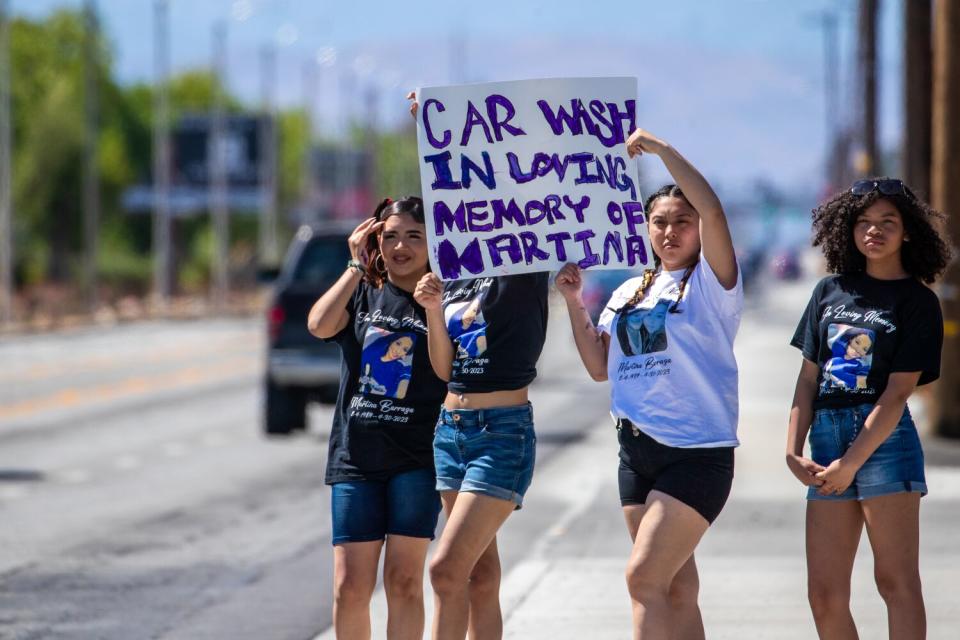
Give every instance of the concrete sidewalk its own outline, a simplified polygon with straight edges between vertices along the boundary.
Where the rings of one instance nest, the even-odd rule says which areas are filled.
[[[798,317],[810,289],[786,291],[780,299],[789,303],[769,312],[759,309],[746,314],[736,345],[741,372],[741,447],[737,453],[737,473],[730,501],[714,526],[708,531],[696,554],[701,578],[701,605],[707,638],[805,640],[817,637],[806,600],[804,544],[804,489],[788,472],[783,460],[787,416],[801,356],[786,344],[792,332],[786,321]],[[610,421],[598,415],[598,424],[585,439],[569,446],[537,472],[525,503],[532,505],[539,501],[563,504],[552,523],[536,540],[515,536],[513,523],[526,515],[522,510],[511,517],[500,534],[501,548],[513,545],[527,546],[527,554],[505,576],[502,593],[506,638],[565,640],[630,638],[631,634],[630,606],[623,575],[631,545],[620,511],[616,481],[616,437]],[[960,623],[960,601],[953,592],[960,577],[960,546],[955,533],[960,527],[960,468],[927,465],[927,478],[931,493],[922,501],[921,558],[930,640],[954,640]],[[865,535],[856,563],[852,598],[855,617],[863,639],[886,638],[886,612],[873,584],[871,555]],[[380,591],[372,613],[375,638],[385,638],[386,607]],[[432,602],[427,602],[427,634],[432,614]],[[600,392],[600,385],[584,392]]]

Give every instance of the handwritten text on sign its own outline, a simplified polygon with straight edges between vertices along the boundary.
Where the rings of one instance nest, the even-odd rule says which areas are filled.
[[[624,141],[636,122],[636,80],[625,78],[522,81],[421,89],[418,93],[418,143],[422,186],[433,269],[445,280],[557,269],[567,262],[576,262],[583,268],[627,268],[645,265],[653,258],[649,251],[644,217],[634,163],[627,158]]]

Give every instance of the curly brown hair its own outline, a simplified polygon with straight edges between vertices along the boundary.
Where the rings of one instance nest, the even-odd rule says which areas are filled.
[[[928,284],[933,282],[944,271],[952,256],[951,250],[936,226],[946,219],[943,215],[918,198],[905,186],[905,193],[888,195],[882,194],[876,189],[864,195],[856,195],[848,189],[838,193],[813,210],[813,246],[821,247],[830,272],[838,274],[863,273],[866,269],[866,258],[857,248],[854,241],[853,228],[859,216],[868,208],[880,199],[885,199],[896,207],[903,221],[905,235],[910,239],[901,246],[901,260],[904,270],[912,276]],[[867,178],[878,181],[891,179],[883,177]]]

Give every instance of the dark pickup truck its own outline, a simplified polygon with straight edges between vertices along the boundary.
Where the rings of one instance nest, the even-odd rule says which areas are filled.
[[[267,314],[268,336],[262,430],[269,435],[286,435],[306,428],[306,406],[308,401],[334,402],[338,391],[340,371],[340,352],[337,344],[325,342],[311,335],[307,329],[307,315],[314,302],[340,277],[350,256],[346,239],[356,224],[331,224],[304,226],[298,230],[290,246],[276,281]]]

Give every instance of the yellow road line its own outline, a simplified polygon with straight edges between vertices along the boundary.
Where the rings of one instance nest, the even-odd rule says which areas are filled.
[[[117,382],[92,386],[78,386],[66,388],[44,396],[28,399],[0,407],[0,420],[23,417],[45,411],[90,405],[129,396],[145,395],[200,383],[209,382],[255,372],[262,364],[262,359],[256,355],[246,355],[226,359],[213,364],[192,366],[154,375],[130,377]]]

